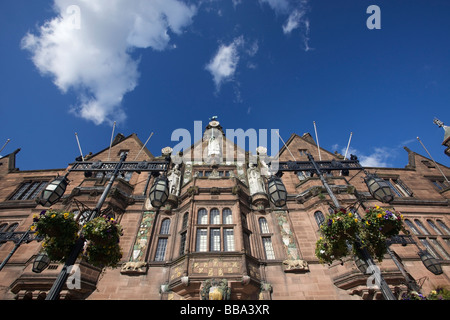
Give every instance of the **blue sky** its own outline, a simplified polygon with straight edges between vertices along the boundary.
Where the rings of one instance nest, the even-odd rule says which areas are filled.
[[[172,131],[181,128],[194,132],[194,121],[202,121],[205,127],[210,116],[217,116],[225,129],[278,129],[285,142],[293,132],[301,135],[308,131],[315,137],[313,121],[316,122],[320,146],[331,151],[345,151],[349,137],[353,133],[350,149],[367,165],[403,167],[407,164],[406,146],[419,153],[426,154],[416,137],[420,138],[436,161],[446,165],[450,163],[441,144],[445,131],[432,123],[435,116],[450,126],[450,2],[445,0],[391,1],[375,0],[322,1],[312,0],[122,0],[57,0],[53,1],[3,0],[0,4],[0,146],[12,139],[0,154],[5,155],[20,147],[16,165],[22,170],[64,168],[79,155],[76,131],[84,154],[101,150],[109,145],[113,124],[116,120],[115,133],[137,134],[144,143],[153,131],[147,148],[157,156],[165,146],[175,146],[179,141],[171,141]],[[367,29],[366,22],[371,15],[365,12],[371,4],[380,7],[381,29]]]

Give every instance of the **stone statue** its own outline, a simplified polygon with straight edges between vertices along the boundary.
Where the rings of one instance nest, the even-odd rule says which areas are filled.
[[[169,190],[170,194],[172,194],[176,196],[178,196],[180,192],[181,172],[178,168],[179,168],[179,164],[176,164],[173,169],[169,172],[168,176],[169,186]]]
[[[208,156],[216,155],[220,155],[221,153],[220,147],[220,143],[219,139],[212,134],[209,140],[208,145]]]
[[[249,168],[247,172],[249,184],[250,194],[252,195],[258,193],[265,193],[265,186],[264,182],[261,177],[261,175],[258,168],[253,165],[255,164],[249,164]]]

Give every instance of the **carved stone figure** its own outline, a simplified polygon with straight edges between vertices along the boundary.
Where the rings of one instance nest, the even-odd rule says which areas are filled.
[[[225,279],[217,280],[219,279],[209,279],[204,282],[200,294],[202,300],[230,300],[231,294],[231,289],[228,285],[228,281]]]
[[[285,272],[292,271],[308,271],[309,269],[309,267],[307,261],[299,259],[297,260],[284,260],[283,262],[284,270]]]
[[[122,265],[121,272],[145,272],[146,270],[142,269],[147,267],[147,263],[142,261],[138,261],[136,262],[130,261],[132,262],[127,262]]]
[[[250,164],[247,172],[249,184],[250,192],[251,195],[258,193],[265,193],[265,185],[262,179],[260,174],[259,169],[252,164]]]
[[[208,157],[212,156],[213,155],[221,155],[221,149],[220,145],[221,139],[220,131],[218,130],[211,129],[211,136],[208,141],[208,154],[207,152]]]
[[[169,172],[168,176],[169,184],[169,193],[179,197],[180,189],[181,176],[181,172],[179,169],[179,164],[176,164],[173,169]]]

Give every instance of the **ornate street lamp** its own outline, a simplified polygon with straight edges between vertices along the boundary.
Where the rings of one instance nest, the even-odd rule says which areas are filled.
[[[427,269],[435,275],[439,275],[443,273],[442,267],[441,266],[437,259],[432,256],[427,250],[420,250],[418,254],[424,265]]]
[[[169,182],[166,176],[160,176],[156,178],[154,183],[150,190],[149,197],[151,203],[153,207],[158,208],[159,208],[165,203],[168,198],[169,194]]]
[[[36,273],[40,273],[47,268],[50,263],[50,259],[47,254],[43,253],[41,253],[35,258],[35,262],[34,260],[32,271]]]
[[[65,191],[69,181],[66,177],[67,176],[63,176],[57,178],[47,185],[47,186],[42,192],[39,199],[38,203],[42,205],[43,206],[48,207],[54,204],[61,198]]]
[[[285,187],[279,176],[275,175],[271,176],[268,182],[268,192],[271,200],[273,204],[277,207],[281,207],[285,205],[286,204],[287,196],[287,192]]]
[[[367,174],[364,180],[368,188],[371,195],[376,199],[381,202],[385,203],[389,203],[394,200],[394,196],[390,187],[388,183],[384,180],[380,178],[375,174],[365,173]]]

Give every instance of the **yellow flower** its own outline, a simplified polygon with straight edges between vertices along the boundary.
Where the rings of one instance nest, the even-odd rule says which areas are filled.
[[[53,218],[57,215],[53,214],[52,213],[51,218]]]
[[[348,214],[349,217],[352,217],[352,213],[350,211]]]
[[[366,221],[366,224],[369,225],[369,223],[370,222]]]
[[[31,231],[34,231],[36,228],[36,226],[32,225],[30,228]]]
[[[356,218],[353,220],[356,222],[358,222],[358,219]]]
[[[377,204],[375,207],[376,209],[380,209],[380,208]]]
[[[69,217],[69,213],[64,213],[64,219],[67,219]]]

